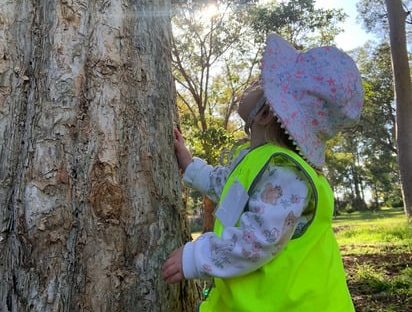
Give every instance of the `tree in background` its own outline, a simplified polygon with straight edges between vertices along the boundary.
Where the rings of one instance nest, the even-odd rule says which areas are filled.
[[[345,17],[341,10],[331,10],[315,9],[313,0],[298,1],[294,0],[287,3],[274,1],[265,5],[260,5],[253,1],[196,1],[179,3],[176,7],[174,21],[174,44],[173,57],[174,75],[177,82],[178,100],[184,129],[188,136],[188,141],[197,154],[202,156],[212,164],[218,164],[221,151],[226,148],[233,139],[242,135],[239,131],[240,123],[231,117],[237,107],[239,96],[250,81],[256,78],[266,32],[274,31],[284,35],[296,45],[307,47],[313,44],[329,44],[340,31],[339,24]],[[233,137],[227,133],[234,133]],[[210,154],[215,150],[215,155]]]
[[[188,281],[170,288],[160,277],[160,268],[169,252],[190,238],[185,228],[180,193],[180,180],[174,155],[172,132],[174,117],[174,84],[171,72],[170,46],[171,30],[168,1],[151,0],[127,1],[123,0],[101,1],[36,1],[23,0],[19,1],[1,1],[0,17],[0,311],[195,311],[194,287],[188,287]]]
[[[401,176],[404,207],[408,219],[412,219],[412,121],[412,91],[411,74],[409,64],[406,40],[405,22],[408,17],[410,19],[411,11],[405,11],[400,0],[385,0],[388,14],[393,71],[394,76],[397,112],[397,133],[398,155]]]
[[[362,210],[366,208],[366,201],[364,193],[364,183],[363,176],[361,173],[362,167],[359,158],[359,146],[352,141],[354,138],[358,140],[356,135],[344,133],[346,134],[339,134],[328,142],[326,152],[326,174],[337,197],[336,200],[336,210],[341,211],[352,212],[356,210]]]
[[[412,171],[411,167],[412,159],[412,97],[411,74],[409,64],[407,48],[407,38],[411,39],[412,33],[412,17],[410,9],[412,5],[412,0],[400,1],[401,0],[392,1],[376,0],[370,1],[363,0],[358,3],[358,9],[366,27],[370,31],[381,34],[386,41],[390,40],[392,59],[394,81],[396,93],[396,128],[398,152],[398,156],[402,185],[402,191],[405,213],[410,220],[412,214]]]
[[[359,0],[357,4],[357,9],[359,13],[359,18],[363,23],[367,31],[372,32],[376,34],[384,40],[389,42],[389,25],[387,8],[384,0]],[[412,18],[411,14],[409,14],[403,18],[405,23],[407,40],[410,41],[412,34]],[[409,11],[412,6],[412,0],[403,0],[402,3],[406,13]]]
[[[376,45],[368,44],[352,52],[353,57],[356,61],[361,72],[365,94],[364,108],[361,116],[361,120],[354,129],[347,133],[345,132],[333,139],[333,147],[327,150],[327,174],[339,197],[337,201],[340,209],[351,211],[366,208],[365,201],[370,201],[370,208],[377,209],[383,206],[402,207],[402,197],[400,189],[399,167],[397,161],[397,152],[395,134],[395,105],[393,99],[393,78],[392,74],[390,49],[388,44],[383,43]]]
[[[396,109],[393,97],[393,78],[392,74],[390,48],[387,43],[382,43],[375,47],[366,46],[357,58],[363,78],[365,93],[365,104],[361,119],[361,135],[363,139],[362,152],[364,159],[364,166],[367,183],[372,192],[373,197],[374,207],[378,207],[380,203],[387,206],[402,206],[402,197],[400,188],[399,167],[397,161],[397,157],[398,153],[396,143]]]
[[[230,123],[231,115],[236,108],[238,97],[241,91],[253,78],[257,65],[257,58],[260,52],[255,47],[246,22],[247,12],[244,6],[240,6],[231,1],[219,4],[207,1],[196,1],[187,3],[181,3],[175,7],[175,15],[173,19],[174,33],[172,62],[174,70],[174,76],[177,83],[177,100],[184,132],[188,138],[188,142],[197,155],[204,158],[211,164],[218,164],[220,152],[234,140],[239,123]]]
[[[298,49],[308,48],[317,45],[333,45],[335,37],[342,31],[340,24],[346,19],[346,14],[340,9],[319,9],[315,8],[315,1],[311,0],[291,0],[286,2],[281,2],[276,5],[274,3],[262,6],[257,6],[251,9],[251,23],[254,30],[255,36],[259,42],[263,42],[269,32],[276,32],[294,45]]]

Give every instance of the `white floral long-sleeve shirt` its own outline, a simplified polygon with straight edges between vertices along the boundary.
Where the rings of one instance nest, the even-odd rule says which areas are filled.
[[[273,157],[252,190],[248,203],[248,208],[241,215],[238,225],[225,227],[220,238],[213,232],[204,233],[196,240],[185,244],[183,251],[183,272],[186,279],[211,276],[225,278],[243,275],[255,270],[271,260],[287,243],[294,234],[298,225],[300,229],[305,227],[313,216],[312,191],[306,177],[298,167],[290,161],[276,159]],[[199,158],[194,158],[185,171],[183,179],[186,184],[206,195],[217,203],[227,177],[233,167],[244,155],[248,151],[244,151],[234,162],[230,168],[220,166],[212,167]]]

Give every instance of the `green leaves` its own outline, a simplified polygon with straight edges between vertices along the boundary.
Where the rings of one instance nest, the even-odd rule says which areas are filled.
[[[300,49],[311,46],[315,44],[320,44],[324,45],[333,43],[334,37],[342,31],[338,24],[345,20],[346,14],[340,9],[327,10],[323,9],[316,9],[312,0],[291,0],[286,3],[282,2],[277,5],[270,4],[265,6],[257,6],[251,10],[251,25],[257,35],[256,37],[259,42],[263,42],[268,32],[276,32]]]
[[[193,154],[206,160],[209,164],[214,165],[221,164],[221,155],[227,150],[231,149],[234,143],[241,134],[242,133],[236,131],[230,132],[222,127],[222,121],[217,118],[208,118],[208,127],[206,130],[202,130],[193,126],[189,116],[185,114],[182,118],[182,129],[185,139]]]

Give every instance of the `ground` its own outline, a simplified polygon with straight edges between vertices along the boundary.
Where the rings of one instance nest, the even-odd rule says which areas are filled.
[[[341,247],[349,287],[357,312],[412,312],[412,226],[406,223],[402,210],[396,209],[384,209],[378,212],[354,213],[337,217],[334,224],[336,235]]]
[[[369,312],[376,311],[387,312],[392,311],[397,312],[408,311],[412,311],[412,301],[410,283],[406,280],[393,282],[391,281],[402,279],[398,277],[412,260],[411,254],[403,253],[405,254],[368,255],[360,256],[344,256],[344,263],[348,276],[348,283],[357,312]],[[366,274],[370,274],[364,278],[359,278],[358,273],[359,267],[366,267]],[[376,272],[382,272],[376,277]],[[409,278],[412,277],[409,271]]]

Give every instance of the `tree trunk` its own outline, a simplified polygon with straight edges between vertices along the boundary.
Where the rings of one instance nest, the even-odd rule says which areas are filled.
[[[412,217],[412,121],[412,86],[408,58],[408,54],[406,46],[405,19],[407,14],[402,7],[402,2],[399,0],[385,0],[388,13],[388,17],[390,29],[390,38],[392,59],[395,87],[397,114],[397,134],[398,156],[400,168],[400,172],[402,187],[402,193],[405,212],[409,221]]]
[[[123,0],[101,1],[79,0],[2,0],[0,15],[0,311],[193,311],[195,298],[188,283],[169,287],[159,276],[161,266],[168,253],[189,237],[183,217],[179,177],[174,155],[172,135],[175,91],[170,70],[170,40],[171,32],[168,0]]]
[[[213,231],[214,221],[214,217],[215,203],[210,199],[206,196],[204,196],[203,199],[203,224],[202,229],[203,233]]]

